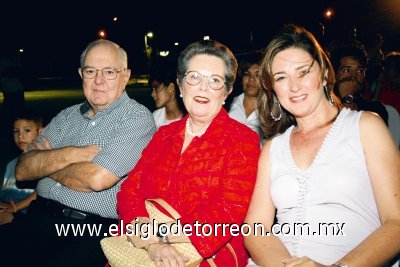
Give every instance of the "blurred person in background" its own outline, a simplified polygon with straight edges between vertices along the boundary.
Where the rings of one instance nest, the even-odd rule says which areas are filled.
[[[392,105],[400,114],[400,51],[392,51],[386,55],[384,66],[384,71],[379,75],[377,84],[379,93],[379,99],[383,104]]]
[[[236,97],[234,99],[231,105],[229,113],[230,117],[244,124],[254,131],[263,139],[257,108],[257,99],[260,89],[259,77],[260,73],[260,62],[262,58],[262,51],[256,50],[243,56],[239,63],[238,75],[241,80],[241,85],[243,93]]]
[[[338,47],[332,51],[330,58],[331,61],[336,74],[335,94],[340,98],[343,105],[348,108],[359,111],[363,110],[377,113],[388,125],[388,114],[384,105],[377,101],[367,100],[364,95],[369,91],[369,84],[365,78],[366,76],[368,61],[368,57],[364,48],[358,44],[353,44],[351,45],[346,45]]]
[[[178,87],[176,83],[176,72],[165,69],[156,72],[151,75],[149,83],[151,87],[152,91],[151,95],[155,102],[157,109],[153,113],[155,124],[157,129],[172,122],[179,120],[184,116],[186,112],[181,99],[179,96],[179,91]]]
[[[0,224],[3,224],[11,222],[15,216],[25,215],[27,208],[32,201],[36,199],[36,193],[34,189],[26,188],[18,188],[15,176],[15,170],[18,159],[18,157],[7,164],[2,187],[0,194]],[[34,111],[22,109],[18,111],[14,119],[13,128],[12,132],[14,141],[17,147],[23,152],[29,145],[40,133],[43,129],[43,120],[41,116]]]

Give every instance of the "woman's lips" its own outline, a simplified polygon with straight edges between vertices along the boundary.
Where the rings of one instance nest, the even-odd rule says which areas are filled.
[[[307,96],[308,95],[299,95],[301,96],[292,97],[291,96],[290,101],[294,103],[299,103],[303,101],[304,101]]]
[[[210,102],[210,99],[209,99],[205,97],[197,96],[193,98],[195,102],[202,104],[206,104]]]

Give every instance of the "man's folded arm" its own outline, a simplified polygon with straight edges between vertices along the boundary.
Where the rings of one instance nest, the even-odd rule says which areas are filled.
[[[51,179],[52,178],[61,184],[72,189],[79,191],[89,192],[94,191],[101,191],[107,189],[111,187],[119,181],[119,177],[100,166],[94,163],[90,162],[78,162],[70,165],[50,175]]]
[[[20,181],[33,180],[37,180],[51,175],[59,171],[72,164],[80,162],[86,162],[92,160],[94,157],[100,150],[97,146],[89,145],[90,146],[78,147],[70,146],[61,148],[44,150],[32,150],[21,155],[16,166],[16,179]]]

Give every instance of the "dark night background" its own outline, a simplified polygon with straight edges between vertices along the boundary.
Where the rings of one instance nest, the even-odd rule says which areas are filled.
[[[169,50],[172,55],[163,60],[175,63],[177,55],[188,43],[202,39],[205,34],[227,45],[239,57],[253,48],[263,49],[284,23],[296,23],[302,25],[314,33],[324,46],[328,46],[331,40],[346,40],[354,38],[353,28],[357,28],[357,38],[367,46],[374,40],[376,33],[383,33],[384,39],[383,51],[400,50],[400,0],[319,0],[294,1],[290,0],[261,0],[246,1],[242,0],[220,1],[216,0],[188,1],[179,3],[171,1],[90,1],[45,1],[33,0],[29,1],[5,0],[0,5],[0,57],[11,53],[19,56],[23,64],[25,90],[34,92],[25,92],[26,105],[41,112],[44,116],[45,124],[63,108],[83,101],[83,96],[79,96],[81,83],[77,70],[79,66],[79,56],[88,43],[98,38],[98,30],[106,30],[106,38],[119,43],[128,52],[128,63],[133,76],[147,74],[147,59],[144,51],[144,36],[149,31],[154,32],[154,38],[148,41],[155,51]],[[6,163],[18,154],[8,127],[0,121],[0,175]],[[127,89],[137,101],[145,105],[151,110],[155,108],[148,87],[141,85],[141,89],[135,87]],[[334,12],[330,20],[323,14],[330,7]],[[0,104],[0,115],[6,115]],[[325,35],[322,35],[322,25],[325,29]],[[179,42],[179,46],[174,46],[174,42]],[[23,49],[24,53],[18,53],[19,49]],[[118,18],[117,22],[112,21],[114,17]],[[36,96],[26,97],[30,93]]]
[[[400,0],[330,1],[261,1],[241,1],[237,5],[232,2],[210,1],[187,1],[179,4],[171,1],[156,2],[148,1],[78,1],[55,1],[47,3],[40,1],[2,3],[0,20],[1,34],[0,54],[24,48],[22,56],[25,69],[31,77],[70,76],[78,78],[76,70],[79,66],[79,54],[90,41],[98,38],[98,31],[103,28],[107,34],[106,38],[115,41],[127,50],[129,58],[129,66],[135,74],[146,73],[146,59],[144,51],[144,35],[149,31],[153,31],[155,36],[149,43],[159,50],[170,50],[176,54],[188,43],[199,40],[206,35],[227,45],[238,55],[253,48],[263,48],[284,23],[299,23],[315,33],[323,43],[335,39],[345,39],[350,35],[351,29],[356,26],[358,39],[368,46],[376,33],[383,33],[385,39],[383,51],[400,50]],[[335,12],[329,21],[324,15],[326,8],[332,8]],[[325,28],[325,36],[321,36],[321,23]],[[173,42],[180,42],[178,47],[173,46]],[[118,17],[117,22],[113,21],[113,17]]]

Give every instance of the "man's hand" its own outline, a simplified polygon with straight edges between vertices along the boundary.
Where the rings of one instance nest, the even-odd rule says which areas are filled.
[[[37,138],[37,140],[32,141],[24,151],[24,153],[28,152],[32,150],[48,150],[52,148],[52,146],[50,142],[46,137],[42,136],[41,136]]]
[[[350,94],[354,96],[357,92],[359,89],[361,85],[354,79],[352,77],[348,77],[338,81],[338,90],[340,94],[341,99],[342,98]]]
[[[0,206],[0,212],[6,212],[11,213],[16,212],[15,207],[16,206],[12,204],[14,203],[2,203],[1,201]]]

